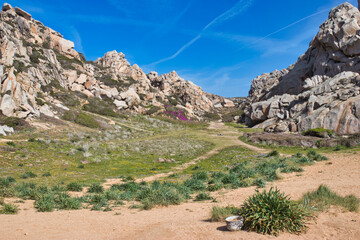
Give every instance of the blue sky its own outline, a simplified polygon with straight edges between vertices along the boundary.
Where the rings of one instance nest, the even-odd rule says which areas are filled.
[[[330,9],[344,2],[340,0],[301,0],[297,1],[281,0],[272,1],[258,0],[115,0],[92,1],[86,0],[71,1],[19,0],[9,2],[13,6],[17,6],[31,13],[34,18],[62,34],[68,39],[74,41],[76,50],[85,54],[87,60],[94,60],[109,51],[116,50],[124,53],[131,64],[138,64],[145,72],[156,71],[161,74],[175,70],[182,77],[193,82],[209,92],[227,97],[246,96],[250,87],[251,80],[262,73],[284,68],[295,62],[299,56],[305,52],[310,41],[317,32],[319,27],[327,18]],[[347,1],[356,6],[356,0]]]

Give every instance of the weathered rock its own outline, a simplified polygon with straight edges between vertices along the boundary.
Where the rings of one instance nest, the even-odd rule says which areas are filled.
[[[291,131],[302,131],[319,127],[330,129],[342,134],[347,134],[360,132],[360,77],[358,73],[360,69],[360,11],[347,2],[331,10],[327,21],[320,26],[319,32],[312,41],[307,52],[292,66],[281,73],[277,71],[271,74],[265,74],[253,80],[252,86],[248,96],[252,103],[246,110],[247,120],[252,125],[258,124],[267,127],[269,131],[283,131],[287,129]],[[279,125],[279,120],[285,121],[283,125]]]
[[[9,127],[5,125],[1,126],[0,127],[0,135],[7,136],[9,134],[14,133],[14,129],[11,127]]]
[[[4,3],[2,7],[2,11],[7,11],[12,9],[12,6],[10,4],[6,3]]]
[[[114,100],[114,103],[118,109],[127,109],[128,107],[127,103],[124,101]]]
[[[17,7],[15,7],[15,10],[16,14],[17,14],[22,17],[29,21],[33,18],[32,17],[31,14],[28,13],[21,9]]]

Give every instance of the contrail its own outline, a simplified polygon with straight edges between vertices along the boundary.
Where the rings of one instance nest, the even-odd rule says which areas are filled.
[[[248,8],[252,4],[253,0],[240,0],[230,9],[220,15],[214,19],[202,29],[200,33],[195,37],[187,43],[180,48],[176,53],[169,57],[165,58],[148,65],[154,66],[160,63],[168,61],[174,59],[186,49],[189,47],[202,37],[202,33],[212,26],[226,21],[234,17],[242,12]]]
[[[256,44],[258,42],[268,38],[269,37],[273,35],[291,27],[305,20],[320,14],[326,12],[330,11],[333,8],[329,8],[315,13],[305,17],[284,27],[269,34],[259,39],[254,41],[248,45],[246,46],[250,46]]]

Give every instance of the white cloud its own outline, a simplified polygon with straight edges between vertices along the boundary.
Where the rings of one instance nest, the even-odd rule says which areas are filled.
[[[159,60],[153,63],[149,64],[150,66],[154,66],[160,63],[165,62],[171,60],[175,58],[194,43],[201,38],[203,33],[212,26],[223,23],[224,22],[232,18],[246,10],[251,5],[253,1],[251,0],[240,0],[231,8],[214,19],[202,29],[200,33],[185,44],[174,54],[168,57]]]

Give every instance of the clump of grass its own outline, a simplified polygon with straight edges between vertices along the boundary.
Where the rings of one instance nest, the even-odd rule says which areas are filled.
[[[216,222],[226,221],[225,220],[226,218],[233,215],[237,215],[239,211],[239,208],[234,207],[236,206],[232,206],[222,207],[214,206],[211,211],[211,221]]]
[[[0,212],[2,214],[17,214],[19,210],[19,207],[16,205],[12,203],[7,203],[9,204],[3,204],[3,206]]]
[[[330,137],[328,136],[334,135],[334,132],[332,130],[321,128],[317,128],[313,129],[310,129],[306,131],[305,130],[302,134],[305,136],[311,136],[323,138]]]
[[[96,194],[90,197],[90,203],[93,204],[93,207],[90,209],[94,211],[100,211],[105,209],[103,208],[107,208],[108,206],[109,205],[105,195],[103,194]]]
[[[354,196],[355,195],[350,195],[343,197],[340,196],[336,193],[330,190],[327,186],[323,185],[321,185],[316,191],[310,192],[305,194],[300,201],[301,202],[311,202],[312,206],[314,206],[317,210],[321,211],[325,210],[331,206],[333,205],[336,206],[340,206],[349,211],[353,212],[357,212],[359,208],[359,199]]]
[[[328,160],[328,158],[318,153],[314,150],[310,150],[307,155],[307,157],[311,159],[311,160],[318,161],[323,161]]]
[[[30,178],[35,178],[38,176],[36,174],[30,171],[25,172],[22,176],[21,174],[21,178],[25,179]]]
[[[85,126],[91,128],[100,128],[100,124],[91,116],[87,114],[82,112],[68,111],[65,114],[64,112],[63,119],[65,120],[77,123],[77,124]]]
[[[46,172],[41,176],[46,177],[50,177],[51,175],[51,173],[50,172]]]
[[[205,184],[202,180],[192,178],[190,179],[189,179],[184,182],[184,186],[185,186],[191,190],[192,191],[202,191],[206,189],[206,185]]]
[[[201,201],[210,200],[214,199],[210,196],[210,194],[203,192],[204,193],[200,193],[196,196],[194,201]]]
[[[280,153],[276,150],[275,150],[271,151],[271,152],[267,154],[267,157],[276,157],[280,156]]]
[[[81,192],[83,189],[82,185],[78,183],[74,182],[71,183],[66,186],[66,189],[69,191],[77,192]]]
[[[35,208],[40,212],[52,212],[55,208],[55,204],[54,195],[50,193],[48,194],[44,194],[39,196],[36,200],[34,204]]]
[[[306,212],[301,208],[287,196],[276,189],[271,188],[269,192],[263,191],[262,193],[258,192],[252,196],[248,198],[242,206],[239,212],[239,215],[243,216],[245,220],[244,225],[244,229],[264,234],[278,235],[280,231],[287,231],[291,233],[298,233],[306,228]]]
[[[253,181],[253,184],[258,187],[261,188],[265,188],[266,186],[266,182],[265,180],[261,178],[257,178],[257,179]]]
[[[104,191],[103,185],[102,187],[100,184],[91,184],[87,192],[90,193],[103,193]]]
[[[63,210],[74,210],[81,209],[82,206],[80,200],[76,198],[71,198],[69,194],[65,193],[60,193],[55,196],[55,202],[57,206],[58,209]]]
[[[167,182],[161,183],[155,180],[151,185],[144,188],[138,193],[137,200],[143,204],[143,208],[146,210],[150,209],[158,205],[162,206],[175,205],[179,204],[186,199],[190,198],[189,194],[190,192],[185,188],[180,185]]]

